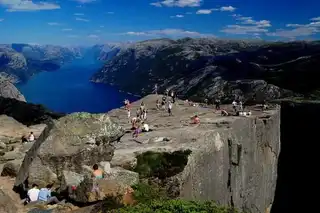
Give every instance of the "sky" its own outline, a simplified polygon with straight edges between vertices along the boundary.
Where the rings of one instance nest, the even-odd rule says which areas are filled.
[[[234,39],[292,40],[314,40],[320,38],[320,0],[314,0],[194,0],[0,0],[0,43],[23,43],[69,45],[90,45],[99,43],[136,41],[156,38],[207,37]]]

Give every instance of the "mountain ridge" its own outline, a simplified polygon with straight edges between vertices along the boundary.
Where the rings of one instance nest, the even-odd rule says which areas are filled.
[[[173,89],[182,97],[196,99],[203,99],[207,98],[212,100],[219,97],[227,101],[237,98],[242,98],[249,102],[296,96],[311,96],[318,88],[316,80],[317,71],[315,67],[319,66],[320,41],[275,42],[207,39],[199,39],[186,38],[176,40],[164,39],[150,40],[133,44],[126,49],[121,50],[115,57],[105,64],[103,68],[90,79],[97,83],[105,83],[117,86],[122,90],[142,95],[152,92],[154,84],[158,84],[160,90]]]

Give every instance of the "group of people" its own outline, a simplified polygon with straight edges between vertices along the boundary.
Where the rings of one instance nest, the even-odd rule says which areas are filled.
[[[28,190],[27,194],[27,198],[25,203],[29,203],[42,202],[46,204],[55,204],[60,203],[60,202],[56,196],[51,196],[53,184],[49,184],[44,188],[39,189],[38,185],[37,184],[33,184],[31,189]]]
[[[21,141],[22,139],[22,143],[33,142],[35,141],[35,137],[33,132],[29,132],[31,133],[27,136],[22,136]]]
[[[144,103],[145,102],[141,102],[140,106],[137,110],[136,113],[136,117],[131,118],[131,122],[133,132],[132,136],[133,138],[137,138],[140,133],[143,132],[148,132],[152,130],[149,127],[149,126],[146,121],[147,119],[147,109]],[[130,120],[130,117],[128,117],[129,118]]]

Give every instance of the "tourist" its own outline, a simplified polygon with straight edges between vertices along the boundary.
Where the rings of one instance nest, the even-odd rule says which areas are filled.
[[[33,142],[35,139],[33,132],[30,132],[29,137],[28,135],[28,140],[29,142]]]
[[[141,132],[140,125],[138,125],[134,131],[132,136],[133,138],[137,138]]]
[[[243,111],[243,105],[242,101],[239,101],[239,107],[240,111]]]
[[[199,124],[200,122],[200,117],[199,119],[198,115],[195,115],[192,119],[192,121],[193,119],[192,124]]]
[[[215,102],[215,106],[216,110],[220,110],[220,103],[221,103],[220,99],[216,99]]]
[[[141,117],[141,110],[139,109],[137,109],[136,113],[136,117],[139,118]]]
[[[205,105],[208,106],[208,99],[206,97],[204,100]]]
[[[131,120],[132,125],[132,129],[133,131],[136,127],[136,125],[138,118],[137,117],[133,117]]]
[[[144,108],[142,114],[142,120],[146,120],[147,118],[147,110],[148,109]]]
[[[163,96],[162,99],[161,106],[162,104],[162,109],[165,110],[166,106],[165,107],[166,101],[166,96]]]
[[[166,89],[165,92],[165,93],[166,98],[169,94],[169,89]]]
[[[54,184],[49,184],[44,188],[40,189],[38,197],[38,201],[46,202],[46,204],[55,204],[59,203],[59,201],[56,196],[51,196],[51,192],[53,185]]]
[[[140,108],[141,114],[145,108],[145,106],[144,102],[141,102],[140,107]]]
[[[142,130],[142,132],[149,132],[150,130],[149,125],[147,123],[143,123]]]
[[[221,110],[221,115],[224,116],[228,116],[229,115],[227,111],[225,110]]]
[[[159,110],[160,110],[160,102],[157,98],[156,103],[156,109]]]
[[[100,168],[99,170],[99,166],[96,164],[93,165],[93,170],[92,177],[94,177],[96,179],[103,179],[104,177],[103,172]]]
[[[169,101],[168,104],[168,112],[169,116],[172,116],[172,107],[173,105],[171,101]]]
[[[237,103],[235,99],[232,103],[233,110],[236,112],[237,110]]]
[[[130,123],[131,112],[130,109],[127,109],[127,114],[128,122]]]
[[[156,83],[154,86],[154,93],[157,94],[158,94],[158,85]]]
[[[131,109],[130,108],[130,101],[127,99],[124,100],[125,108],[127,110]]]
[[[172,101],[172,103],[175,103],[175,94],[173,90],[172,90],[170,94]]]
[[[38,186],[37,184],[33,184],[31,189],[29,189],[27,193],[28,197],[29,198],[27,198],[29,202],[36,202],[38,200],[40,189],[39,191]]]

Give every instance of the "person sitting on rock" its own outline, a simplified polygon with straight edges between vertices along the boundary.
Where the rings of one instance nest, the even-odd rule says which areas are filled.
[[[133,117],[131,120],[132,128],[130,129],[134,130],[136,128],[136,124],[138,119],[137,117]]]
[[[199,124],[200,122],[200,117],[199,119],[198,115],[195,115],[192,119],[192,124]]]
[[[142,132],[148,132],[152,130],[150,129],[148,124],[147,123],[143,123],[142,128]]]
[[[37,184],[33,184],[31,189],[29,189],[27,193],[28,199],[27,197],[28,202],[36,202],[38,199],[39,194],[40,190],[39,191],[38,186]]]
[[[38,201],[46,202],[46,204],[56,204],[60,202],[57,198],[58,197],[52,196],[51,197],[51,192],[53,185],[54,184],[49,184],[44,188],[40,189],[38,197]]]
[[[229,115],[227,111],[225,110],[221,110],[221,115],[224,116],[228,116]]]
[[[30,132],[29,137],[28,135],[28,140],[29,142],[33,142],[35,139],[33,132]]]
[[[127,187],[125,192],[123,196],[122,202],[125,206],[132,205],[136,203],[136,200],[134,198],[134,194],[133,196],[134,190],[130,187],[131,186]]]
[[[93,167],[93,171],[92,176],[96,179],[103,179],[104,177],[103,171],[100,169],[99,170],[99,166],[96,164],[94,164]]]
[[[133,138],[137,138],[141,132],[141,129],[139,124],[134,131],[132,136]]]

